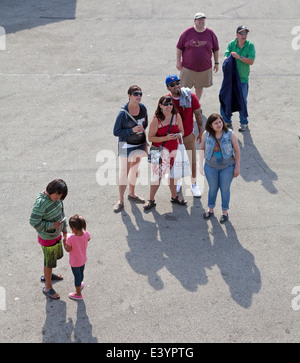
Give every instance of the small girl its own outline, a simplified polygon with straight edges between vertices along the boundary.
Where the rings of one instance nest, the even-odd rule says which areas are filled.
[[[90,240],[90,233],[86,229],[86,221],[82,217],[76,214],[69,219],[69,225],[71,229],[73,234],[68,237],[66,242],[64,242],[64,247],[67,252],[69,252],[69,260],[73,274],[74,274],[76,291],[69,294],[70,299],[78,300],[82,300],[82,296],[81,292],[84,286],[83,281],[85,264],[87,260],[87,256],[86,254],[88,241]]]

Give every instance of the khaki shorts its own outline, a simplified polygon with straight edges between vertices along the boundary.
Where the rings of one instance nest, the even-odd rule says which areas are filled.
[[[192,132],[191,134],[186,137],[183,137],[183,142],[187,152],[189,159],[190,164],[192,167],[192,164],[196,164],[196,137],[194,133]]]
[[[212,68],[202,72],[197,72],[187,69],[183,67],[180,74],[181,86],[184,87],[192,88],[194,86],[195,88],[208,87],[212,86],[213,82],[212,81]]]

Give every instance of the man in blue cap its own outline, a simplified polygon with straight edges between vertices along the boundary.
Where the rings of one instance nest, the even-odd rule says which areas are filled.
[[[201,111],[201,107],[197,97],[193,94],[189,88],[181,87],[179,78],[175,75],[169,75],[165,80],[166,85],[175,107],[180,114],[182,118],[184,130],[184,134],[183,141],[188,154],[192,172],[192,185],[191,189],[194,197],[201,197],[201,193],[196,182],[197,165],[196,162],[196,140],[200,143],[203,132],[203,125]],[[198,136],[196,137],[194,131],[194,122],[193,118],[194,114],[198,128]],[[178,181],[177,188],[177,192],[179,192],[181,187],[181,181]]]

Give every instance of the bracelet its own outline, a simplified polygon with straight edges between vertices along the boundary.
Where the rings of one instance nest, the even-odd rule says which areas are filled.
[[[215,65],[219,65],[219,63],[217,62],[215,62]]]

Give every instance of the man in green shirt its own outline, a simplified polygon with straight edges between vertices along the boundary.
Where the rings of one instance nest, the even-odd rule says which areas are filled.
[[[249,30],[246,26],[239,26],[236,31],[237,38],[231,41],[228,45],[224,55],[225,59],[231,54],[236,60],[237,66],[238,71],[242,85],[242,91],[244,100],[247,106],[247,99],[249,84],[250,65],[253,65],[255,58],[255,49],[254,44],[247,39],[247,37]],[[243,131],[247,130],[248,126],[248,118],[242,118],[240,113],[240,126],[239,131]],[[221,114],[228,127],[232,126],[232,121],[226,117],[221,107]]]

